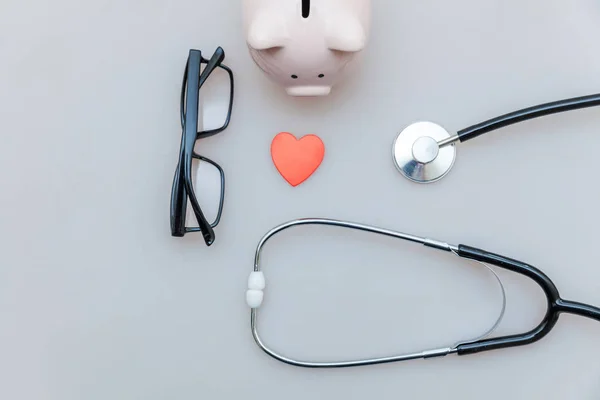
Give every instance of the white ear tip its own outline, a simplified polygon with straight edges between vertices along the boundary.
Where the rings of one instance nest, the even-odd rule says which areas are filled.
[[[263,290],[265,289],[266,283],[264,275],[262,271],[253,271],[250,275],[248,279],[248,290],[246,293],[246,299],[247,303],[250,308],[259,308],[262,304],[264,296]]]
[[[249,277],[248,280],[248,289],[253,290],[261,290],[265,289],[266,284],[264,275],[262,271],[258,271],[260,272],[252,272]]]
[[[262,305],[264,294],[262,290],[248,290],[246,293],[246,300],[249,307],[253,309],[258,308]]]

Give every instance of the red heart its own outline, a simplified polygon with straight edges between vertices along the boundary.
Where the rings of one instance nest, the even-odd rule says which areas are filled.
[[[324,157],[325,149],[323,142],[318,136],[311,134],[305,136],[298,140],[295,136],[287,132],[280,132],[273,140],[271,146],[271,155],[276,168],[286,181],[294,187],[302,183],[310,177],[319,167]]]

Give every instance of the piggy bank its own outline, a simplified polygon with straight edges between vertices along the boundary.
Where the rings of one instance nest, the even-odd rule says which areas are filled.
[[[247,44],[252,58],[267,76],[283,87],[290,96],[324,96],[329,94],[344,68],[366,45],[370,28],[371,8],[371,0],[243,0],[244,26]]]

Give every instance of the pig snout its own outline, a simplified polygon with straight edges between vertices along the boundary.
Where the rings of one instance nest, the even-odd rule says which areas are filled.
[[[285,88],[287,93],[292,96],[324,96],[328,95],[331,91],[331,87],[327,86],[296,86],[292,87]]]
[[[335,74],[333,70],[329,70],[324,73],[310,73],[305,77],[292,74],[285,84],[287,94],[294,96],[327,96],[332,90],[333,79]]]

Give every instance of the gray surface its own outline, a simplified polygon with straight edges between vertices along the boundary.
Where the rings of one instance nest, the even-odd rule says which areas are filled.
[[[391,145],[398,131],[413,120],[431,119],[454,131],[506,111],[546,101],[600,91],[600,6],[596,0],[376,1],[371,43],[350,79],[325,100],[291,99],[267,81],[252,63],[242,40],[240,1],[12,1],[0,5],[0,180],[2,184],[0,199],[0,399],[303,399],[310,398],[597,399],[600,392],[600,324],[566,315],[543,342],[522,348],[476,355],[345,370],[306,370],[286,366],[263,355],[252,341],[244,293],[256,243],[268,229],[291,218],[320,216],[353,220],[495,251],[542,267],[557,283],[565,298],[600,304],[597,232],[597,180],[600,114],[594,109],[517,125],[461,147],[453,173],[433,186],[417,186],[401,177],[390,160]],[[265,268],[269,285],[260,327],[271,346],[298,357],[347,357],[385,354],[449,343],[486,329],[501,304],[493,280],[481,269],[429,249],[375,237],[310,227],[284,234],[266,249]],[[221,44],[237,77],[235,116],[227,132],[202,143],[204,153],[220,163],[227,172],[227,203],[214,247],[207,249],[198,238],[172,239],[168,227],[169,192],[179,144],[178,91],[187,50],[194,46],[209,52]],[[278,176],[269,157],[270,140],[280,130],[321,135],[328,151],[321,169],[303,186],[291,188]],[[530,328],[541,318],[545,302],[533,283],[501,271],[508,290],[508,314],[500,333],[514,333]]]

